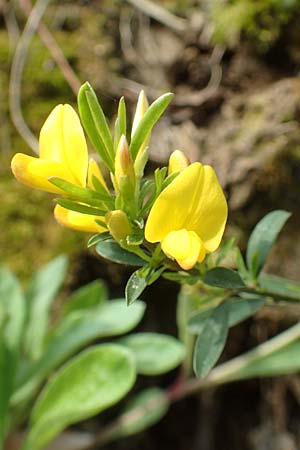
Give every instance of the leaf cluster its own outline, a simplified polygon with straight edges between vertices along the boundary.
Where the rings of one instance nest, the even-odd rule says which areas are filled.
[[[52,316],[54,302],[66,276],[68,263],[64,256],[60,256],[34,274],[26,290],[22,289],[18,280],[8,269],[1,268],[0,273],[0,449],[9,434],[29,419],[25,441],[22,448],[26,450],[40,450],[66,427],[76,422],[81,421],[101,412],[121,400],[132,388],[138,374],[152,376],[167,372],[180,364],[184,357],[184,346],[174,338],[158,333],[135,333],[119,339],[122,334],[130,332],[142,319],[146,305],[138,299],[129,309],[123,299],[109,299],[105,285],[101,280],[97,280],[75,291],[63,304],[54,322]],[[131,434],[152,424],[164,414],[168,407],[168,400],[164,392],[153,387],[153,390],[142,392],[126,407],[125,416],[139,404],[143,404],[145,399],[154,398],[155,404],[150,417],[139,416],[127,426],[123,426],[115,437]],[[100,343],[103,338],[106,343]]]

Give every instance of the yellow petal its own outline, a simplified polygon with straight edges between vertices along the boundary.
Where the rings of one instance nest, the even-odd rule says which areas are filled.
[[[88,156],[87,147],[83,131],[78,116],[73,108],[69,105],[58,105],[52,111],[41,129],[39,142],[40,152],[40,158],[55,161],[64,165],[73,176],[73,183],[84,187],[86,183],[88,160]]]
[[[176,260],[179,265],[185,270],[188,270],[195,266],[198,261],[202,262],[205,256],[205,249],[203,243],[196,233],[191,231],[187,231],[185,228],[181,230],[175,231],[170,232],[162,241],[162,249],[167,256],[172,258]]]
[[[189,270],[194,267],[194,266],[197,262],[201,262],[204,260],[206,253],[204,245],[202,241],[198,236],[196,233],[191,231],[190,233],[189,231],[190,241],[190,248],[189,253],[186,258],[177,260],[178,264],[185,270]]]
[[[195,187],[195,195],[190,210],[189,214],[186,218],[186,225],[188,229],[196,232],[201,238],[207,251],[212,252],[217,249],[221,241],[224,231],[227,219],[228,212],[227,203],[222,189],[215,173],[211,166],[203,166],[203,174]]]
[[[188,231],[184,229],[176,231],[172,231],[163,239],[162,244],[162,249],[166,255],[175,259],[185,259],[188,255],[190,247],[190,237]]]
[[[214,251],[219,245],[223,234],[227,218],[227,204],[221,187],[214,171],[210,166],[203,166],[198,162],[192,164],[180,173],[177,177],[157,198],[151,210],[146,224],[145,233],[146,239],[150,242],[158,242],[163,240],[169,232],[183,229],[194,231],[200,237],[204,244],[205,249],[210,252]]]
[[[56,205],[54,211],[54,215],[57,222],[64,226],[75,230],[87,232],[93,232],[102,233],[108,230],[102,227],[95,222],[95,219],[99,219],[99,216],[88,215],[69,210],[60,206],[61,205]]]
[[[109,192],[109,191],[99,167],[95,160],[91,158],[89,162],[88,171],[88,181],[87,183],[89,188],[94,189],[96,189],[93,183],[93,177],[96,177],[107,192]]]
[[[194,163],[189,166],[174,179],[162,192],[155,201],[148,218],[145,229],[145,237],[150,242],[160,242],[169,232],[179,230],[185,228],[191,230],[186,224],[186,219],[190,213],[190,210],[193,206],[193,201],[195,194],[195,188],[198,182],[201,178],[203,174],[203,166],[199,163]]]
[[[47,178],[53,177],[57,177],[73,182],[73,176],[66,170],[64,166],[56,162],[38,159],[24,154],[18,153],[13,158],[11,164],[12,171],[17,180],[30,187],[40,189],[49,192],[62,194],[64,192],[49,182]]]
[[[176,150],[170,155],[168,169],[168,173],[169,175],[173,173],[180,172],[181,172],[185,169],[190,165],[190,161],[189,160],[183,152],[179,150]]]
[[[67,163],[64,147],[63,132],[62,133],[63,112],[64,106],[61,104],[55,107],[50,114],[46,120],[40,131],[39,144],[39,154],[41,159],[45,159],[54,161],[66,165]]]

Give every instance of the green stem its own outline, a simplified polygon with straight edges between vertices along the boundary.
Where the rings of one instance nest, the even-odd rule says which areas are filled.
[[[188,396],[205,389],[222,384],[240,380],[246,378],[246,376],[242,374],[249,365],[278,351],[300,338],[300,322],[279,335],[260,345],[254,349],[225,363],[222,364],[213,369],[207,377],[203,379],[191,379],[177,388],[174,394],[171,394],[171,401],[177,401]]]

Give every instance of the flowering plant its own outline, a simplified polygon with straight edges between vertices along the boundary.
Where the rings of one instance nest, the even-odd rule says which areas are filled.
[[[54,214],[58,222],[67,227],[93,233],[88,245],[95,246],[98,254],[109,260],[137,267],[128,280],[125,291],[126,304],[132,309],[146,287],[161,277],[178,282],[182,287],[178,298],[177,323],[181,343],[167,343],[153,334],[125,337],[120,343],[134,352],[137,372],[147,374],[163,373],[155,370],[164,359],[168,371],[182,362],[182,372],[178,381],[165,392],[158,390],[145,393],[134,403],[134,414],[123,415],[96,441],[101,443],[142,430],[161,418],[170,403],[194,392],[211,386],[255,376],[266,376],[292,372],[300,368],[298,352],[300,328],[298,324],[255,349],[213,368],[223,351],[230,328],[253,315],[266,306],[284,305],[300,299],[300,284],[261,272],[273,244],[289,216],[288,212],[280,210],[271,212],[258,223],[249,239],[245,260],[232,238],[220,246],[227,219],[227,201],[213,168],[198,162],[190,163],[182,151],[176,150],[170,156],[168,166],[155,170],[153,177],[144,176],[144,171],[149,155],[149,143],[151,130],[171,101],[172,93],[164,94],[149,106],[144,92],[140,92],[130,134],[127,125],[126,105],[123,97],[119,103],[117,118],[112,136],[102,108],[91,86],[87,83],[81,87],[78,96],[79,117],[70,105],[59,105],[52,111],[41,130],[39,159],[17,153],[12,160],[12,170],[17,179],[28,186],[58,194]],[[32,423],[38,423],[41,428],[35,428],[24,448],[34,450],[42,447],[62,429],[60,408],[53,407],[53,417],[45,411],[59,400],[74,369],[68,369],[58,383],[47,390],[46,402],[34,410]],[[117,401],[113,387],[103,408],[93,404],[85,413],[71,414],[72,407],[67,409],[70,417],[64,424],[69,425],[109,406]],[[99,159],[89,159],[83,126]],[[72,398],[63,399],[61,406],[72,404]],[[46,437],[39,441],[37,433],[44,433]],[[230,267],[226,261],[229,253],[232,257]],[[84,364],[84,371],[93,363],[89,361]]]

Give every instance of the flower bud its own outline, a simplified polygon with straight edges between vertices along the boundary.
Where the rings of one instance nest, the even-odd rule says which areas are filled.
[[[134,134],[138,125],[143,117],[149,106],[147,98],[144,91],[142,90],[139,95],[135,113],[133,121],[131,136],[131,138]]]
[[[137,128],[145,114],[149,106],[147,98],[144,91],[142,90],[139,95],[133,122],[131,134],[131,138],[132,138]],[[150,134],[149,134],[144,141],[138,150],[138,152],[135,161],[139,160],[136,165],[136,174],[138,178],[143,176],[143,171],[145,166],[148,159],[148,152],[143,152],[147,146],[149,142]],[[139,175],[141,172],[141,176]]]
[[[132,198],[134,194],[135,188],[135,174],[134,167],[132,159],[127,142],[126,138],[123,134],[120,139],[116,154],[115,161],[115,169],[114,182],[117,192],[125,198]]]
[[[134,167],[136,178],[140,180],[143,176],[144,172],[144,169],[149,157],[149,147],[146,147],[142,149],[142,152],[140,149],[134,163]]]
[[[173,173],[180,172],[181,172],[185,169],[190,165],[190,161],[189,160],[183,152],[179,150],[175,150],[170,156],[169,160],[168,173],[169,175]]]
[[[115,210],[107,213],[105,217],[107,227],[110,233],[117,242],[124,239],[131,233],[132,229],[131,225],[125,212],[121,210]]]

